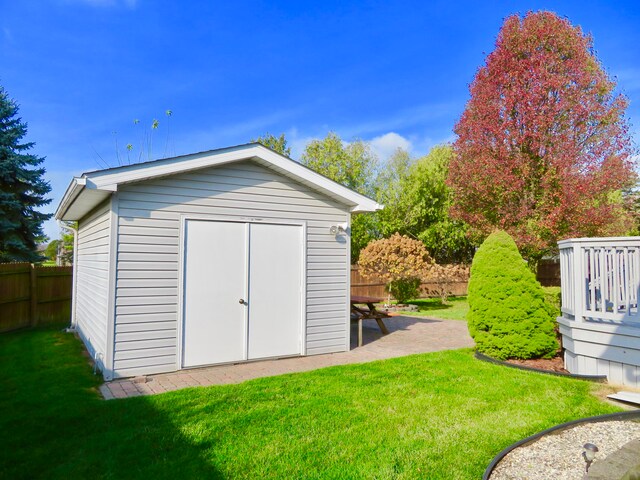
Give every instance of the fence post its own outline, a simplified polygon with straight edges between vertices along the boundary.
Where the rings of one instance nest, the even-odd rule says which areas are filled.
[[[32,262],[30,265],[30,326],[38,326],[38,312],[37,283],[37,275],[35,266]]]

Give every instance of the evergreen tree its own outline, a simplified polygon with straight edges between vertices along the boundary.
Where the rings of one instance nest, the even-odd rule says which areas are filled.
[[[51,190],[50,184],[43,179],[45,169],[40,166],[45,158],[27,153],[33,146],[33,142],[21,143],[27,132],[27,125],[18,116],[18,107],[14,100],[10,99],[4,88],[0,86],[0,262],[25,261],[33,262],[43,259],[36,251],[36,242],[43,238],[42,223],[52,216],[35,210],[51,202],[45,197]]]
[[[473,259],[468,290],[469,311],[467,321],[470,335],[475,340],[477,351],[502,360],[512,358],[520,359],[541,358],[553,358],[558,348],[554,328],[553,309],[546,303],[543,289],[523,260],[513,239],[505,231],[495,231],[483,242]]]

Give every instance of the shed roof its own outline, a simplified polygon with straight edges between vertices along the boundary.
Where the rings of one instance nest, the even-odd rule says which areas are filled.
[[[379,211],[383,206],[371,199],[333,181],[293,160],[257,143],[243,145],[207,151],[84,173],[79,177],[74,177],[66,191],[55,213],[55,218],[59,220],[79,220],[118,189],[119,185],[133,183],[154,178],[247,160],[251,160],[327,195],[350,208],[351,213]]]

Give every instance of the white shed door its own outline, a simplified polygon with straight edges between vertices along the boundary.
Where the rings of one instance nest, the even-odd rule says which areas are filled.
[[[246,332],[246,307],[238,301],[246,298],[246,225],[241,223],[198,221],[187,221],[185,228],[184,316],[183,343],[183,366],[194,366],[237,361],[245,358]]]
[[[279,356],[292,355],[301,353],[301,331],[302,255],[302,228],[298,226],[265,224],[250,224],[249,300],[248,357],[252,359]]]
[[[183,366],[187,367],[271,357],[301,354],[303,262],[303,238],[302,227],[289,225],[259,224],[191,220],[186,222],[185,237]]]

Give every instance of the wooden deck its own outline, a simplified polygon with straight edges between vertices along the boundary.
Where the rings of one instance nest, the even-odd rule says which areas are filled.
[[[562,290],[562,315],[558,320],[565,350],[565,367],[572,373],[592,375],[606,375],[611,382],[640,388],[640,315],[638,309],[638,300],[640,289],[640,237],[618,237],[614,238],[586,238],[566,240],[559,243],[560,251]]]

